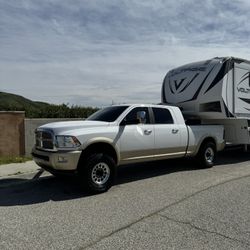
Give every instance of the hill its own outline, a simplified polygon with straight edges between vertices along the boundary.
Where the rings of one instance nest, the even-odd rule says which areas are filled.
[[[44,102],[38,102],[30,100],[22,96],[14,94],[4,92],[0,92],[0,109],[3,110],[24,110],[28,108],[35,109],[40,109],[41,107],[45,107],[49,106],[49,104]]]
[[[97,108],[88,107],[74,106],[69,107],[68,105],[64,104],[59,105],[51,104],[43,102],[35,101],[30,100],[22,96],[4,92],[0,92],[0,111],[25,111],[26,117],[33,118],[85,118],[97,110]]]

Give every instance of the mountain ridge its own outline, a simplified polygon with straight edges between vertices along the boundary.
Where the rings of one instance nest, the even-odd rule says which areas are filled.
[[[98,110],[98,108],[89,107],[73,106],[69,107],[68,105],[64,104],[57,105],[39,101],[33,101],[20,95],[0,91],[0,111],[25,111],[25,116],[31,118],[86,118],[94,112]]]
[[[25,110],[26,107],[29,106],[29,108],[41,109],[41,106],[48,106],[52,104],[50,104],[45,102],[37,101],[33,101],[20,95],[0,91],[0,110],[8,109],[9,110],[13,107],[16,111],[19,107],[21,112],[22,111]]]

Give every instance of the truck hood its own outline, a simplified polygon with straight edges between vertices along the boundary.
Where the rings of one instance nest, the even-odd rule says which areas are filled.
[[[66,121],[62,122],[55,122],[46,124],[39,127],[38,129],[46,129],[51,130],[57,135],[64,134],[68,132],[68,134],[71,134],[70,131],[80,129],[89,128],[102,127],[109,126],[110,124],[109,122],[95,121]]]

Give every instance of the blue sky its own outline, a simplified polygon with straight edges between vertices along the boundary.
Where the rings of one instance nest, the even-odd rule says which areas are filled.
[[[165,0],[42,0],[0,0],[0,91],[9,92],[19,94],[31,99],[53,103],[65,103],[90,106],[105,106],[113,103],[126,103],[139,102],[156,103],[160,101],[160,93],[162,81],[168,70],[186,63],[207,59],[217,56],[232,56],[250,59],[250,0],[223,1],[213,0],[183,0],[177,1]]]

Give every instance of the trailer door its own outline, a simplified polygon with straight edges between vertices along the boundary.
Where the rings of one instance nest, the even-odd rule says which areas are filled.
[[[250,118],[250,64],[244,63],[235,63],[234,66],[234,113],[235,113],[237,117],[246,117]]]

